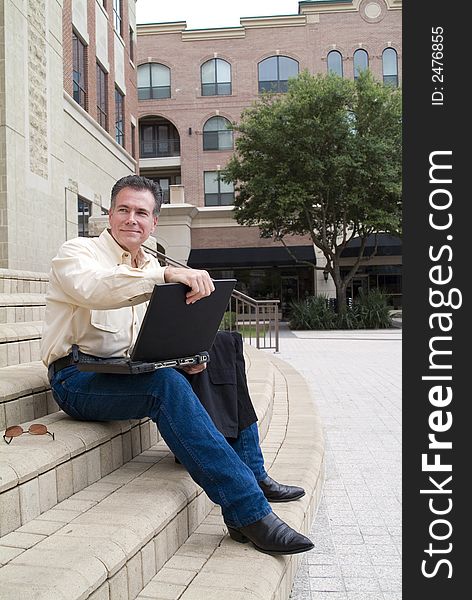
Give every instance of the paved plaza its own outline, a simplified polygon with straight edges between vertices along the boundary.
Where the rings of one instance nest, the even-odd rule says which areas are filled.
[[[305,554],[292,590],[291,600],[401,600],[401,329],[365,331],[292,332],[285,328],[282,332],[280,357],[300,372],[308,382],[323,423],[326,448],[326,480],[323,496],[310,533],[316,548]]]

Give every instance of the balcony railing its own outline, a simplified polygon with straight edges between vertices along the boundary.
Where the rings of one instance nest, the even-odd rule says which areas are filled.
[[[247,344],[254,345],[259,349],[274,349],[275,353],[279,351],[279,300],[256,300],[234,289],[221,324],[220,329],[239,332]],[[146,246],[145,249],[155,256],[162,262],[167,265],[189,268],[188,266],[167,256],[160,252]]]
[[[174,139],[169,138],[162,140],[153,140],[149,141],[141,140],[140,145],[140,158],[156,158],[180,156],[180,139]]]

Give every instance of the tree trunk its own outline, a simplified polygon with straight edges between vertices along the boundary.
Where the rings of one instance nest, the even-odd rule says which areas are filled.
[[[336,311],[338,315],[344,314],[347,310],[346,293],[346,284],[342,280],[340,276],[334,277],[334,281],[336,290]]]

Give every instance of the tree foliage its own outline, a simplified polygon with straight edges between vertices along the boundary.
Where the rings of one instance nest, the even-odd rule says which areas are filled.
[[[296,79],[290,80],[288,93],[283,95],[265,95],[242,113],[241,122],[233,127],[237,133],[236,149],[223,174],[225,181],[236,181],[235,219],[242,225],[258,225],[263,236],[284,242],[284,237],[291,234],[309,234],[326,259],[326,269],[332,276],[336,287],[339,309],[344,310],[346,288],[362,261],[368,235],[380,232],[399,234],[401,230],[401,95],[399,90],[374,80],[370,73],[365,72],[355,81],[343,79],[335,75],[311,75],[304,71]],[[359,257],[348,274],[341,278],[339,259],[348,242],[355,237],[361,237]]]

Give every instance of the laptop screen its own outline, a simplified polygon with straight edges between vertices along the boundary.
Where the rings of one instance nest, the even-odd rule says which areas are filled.
[[[152,362],[189,356],[209,350],[212,345],[236,283],[235,278],[225,280],[213,280],[215,291],[207,297],[201,299],[190,305],[186,305],[186,294],[189,288],[183,284],[178,283],[162,284],[156,284],[154,289],[131,356],[132,360]]]

